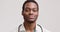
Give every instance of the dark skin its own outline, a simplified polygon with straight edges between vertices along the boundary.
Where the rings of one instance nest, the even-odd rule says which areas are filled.
[[[38,15],[38,9],[36,4],[32,2],[28,2],[30,3],[26,3],[25,6],[24,11],[22,11],[22,14],[24,18],[24,26],[27,32],[34,32],[34,30],[36,27],[36,22]]]

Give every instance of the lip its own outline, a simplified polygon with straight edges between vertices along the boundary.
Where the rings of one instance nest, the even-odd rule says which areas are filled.
[[[31,19],[35,19],[33,18],[28,18]]]
[[[29,18],[33,19],[35,17],[33,16],[29,16]]]
[[[35,18],[30,18],[28,19],[33,20]]]

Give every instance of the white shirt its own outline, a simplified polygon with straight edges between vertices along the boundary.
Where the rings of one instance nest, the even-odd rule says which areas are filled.
[[[39,25],[36,25],[36,32],[43,32],[41,31],[46,32],[51,32],[45,29]],[[21,24],[18,29],[19,32],[26,32],[26,31],[23,24]]]

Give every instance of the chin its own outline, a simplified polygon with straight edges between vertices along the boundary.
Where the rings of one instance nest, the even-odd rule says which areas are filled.
[[[27,21],[30,23],[34,23],[34,21]]]
[[[31,23],[34,23],[36,21],[33,20],[31,20],[27,22]]]

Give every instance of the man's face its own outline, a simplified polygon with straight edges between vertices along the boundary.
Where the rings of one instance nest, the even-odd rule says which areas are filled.
[[[24,11],[22,13],[23,16],[25,21],[31,22],[35,22],[38,16],[38,9],[36,4],[32,2],[27,3],[25,4]]]

